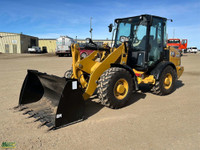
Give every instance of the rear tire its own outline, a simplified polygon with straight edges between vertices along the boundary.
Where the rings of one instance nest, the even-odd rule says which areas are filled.
[[[177,73],[176,73],[175,69],[170,66],[167,66],[162,72],[160,76],[160,79],[156,81],[155,86],[154,84],[151,90],[152,92],[153,93],[157,95],[167,95],[171,93],[175,90],[175,85],[177,77]]]
[[[67,70],[64,75],[65,78],[71,78],[73,71],[72,69],[68,70]]]
[[[113,67],[108,69],[101,75],[101,76],[98,82],[97,90],[97,94],[101,104],[114,109],[120,108],[124,106],[126,102],[130,99],[133,92],[135,88],[134,89],[134,84],[132,76],[126,69],[117,67]]]
[[[87,57],[88,56],[85,52],[81,54],[81,58],[83,59]]]

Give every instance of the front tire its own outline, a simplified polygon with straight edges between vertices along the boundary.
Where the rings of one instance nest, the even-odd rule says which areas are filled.
[[[159,95],[167,95],[172,93],[175,89],[175,85],[177,77],[177,74],[175,69],[170,66],[167,66],[162,72],[160,76],[159,80],[157,80],[155,84],[152,88],[151,90],[154,94]]]
[[[101,104],[102,104],[108,107],[115,109],[123,107],[128,100],[130,99],[133,92],[135,88],[134,89],[134,84],[132,76],[126,69],[117,67],[114,67],[107,69],[101,76],[98,82],[97,90],[97,94]]]

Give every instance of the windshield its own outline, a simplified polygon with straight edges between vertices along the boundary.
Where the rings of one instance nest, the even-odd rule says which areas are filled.
[[[180,43],[180,40],[168,40],[168,43]]]
[[[127,41],[130,37],[131,33],[131,24],[129,23],[120,23],[118,27],[118,31],[116,40],[116,44],[119,45],[122,43],[120,39],[122,37],[127,37],[128,38]]]
[[[122,42],[127,41],[128,41],[131,47],[136,50],[145,50],[146,40],[146,34],[147,30],[146,21],[140,20],[138,19],[140,18],[134,18],[130,19],[125,19],[118,23],[117,31],[116,36],[115,43],[115,47],[116,47],[120,46]]]

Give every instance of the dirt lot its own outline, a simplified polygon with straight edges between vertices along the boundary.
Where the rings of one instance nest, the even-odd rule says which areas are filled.
[[[16,149],[24,150],[33,149],[60,149],[72,150],[89,149],[112,149],[116,150],[120,149],[153,150],[170,150],[174,149],[179,150],[196,150],[200,149],[200,54],[187,54],[182,57],[182,63],[185,68],[185,72],[177,83],[177,89],[173,94],[166,96],[157,96],[148,92],[144,93],[139,92],[135,94],[126,107],[118,110],[113,110],[102,106],[89,100],[86,104],[86,116],[88,119],[79,123],[53,131],[48,132],[46,126],[39,128],[40,122],[34,122],[35,118],[28,118],[28,115],[23,115],[23,112],[14,111],[12,108],[18,104],[19,95],[23,81],[28,69],[33,69],[52,74],[63,76],[64,72],[71,67],[71,58],[64,57],[62,58],[50,55],[36,55],[22,54],[16,55],[12,54],[8,55],[4,54],[0,54],[0,98],[1,102],[0,109],[0,143],[5,142],[16,142]]]

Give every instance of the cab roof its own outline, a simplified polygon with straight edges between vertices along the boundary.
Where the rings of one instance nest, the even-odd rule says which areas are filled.
[[[147,14],[142,14],[142,15],[130,17],[123,18],[119,18],[115,19],[115,22],[118,20],[130,19],[134,18],[145,17],[149,17],[147,18],[151,17],[158,18],[166,20],[168,19],[163,17]]]

